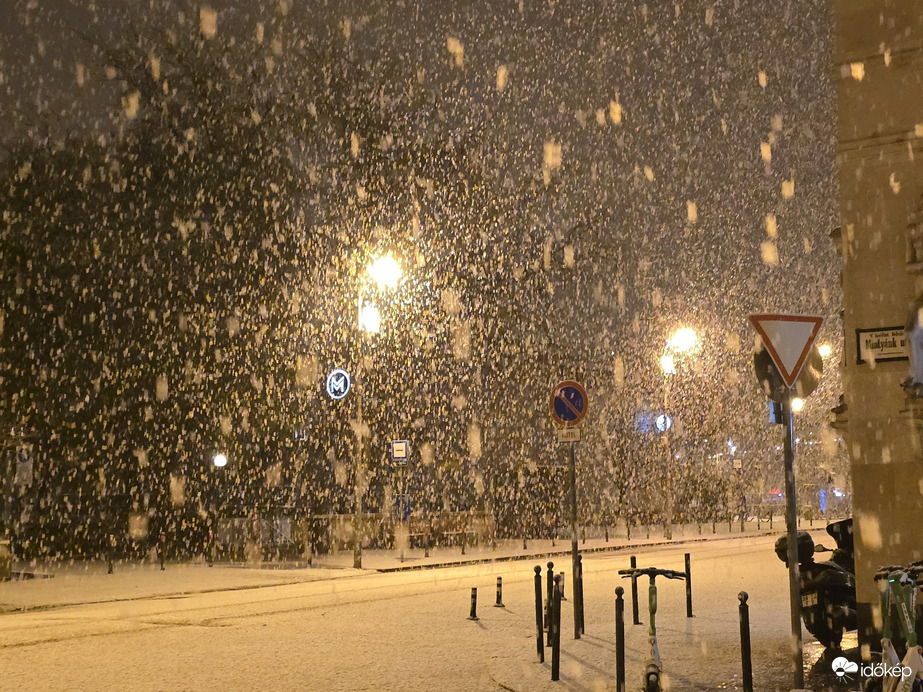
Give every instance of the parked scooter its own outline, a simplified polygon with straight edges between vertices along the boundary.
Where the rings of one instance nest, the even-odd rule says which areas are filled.
[[[856,587],[854,569],[852,518],[829,524],[826,531],[837,543],[830,560],[815,562],[814,553],[830,551],[821,544],[815,545],[808,532],[798,531],[798,559],[800,575],[801,614],[806,628],[825,647],[839,649],[844,631],[856,629]],[[782,536],[775,542],[775,553],[787,565],[787,536]]]

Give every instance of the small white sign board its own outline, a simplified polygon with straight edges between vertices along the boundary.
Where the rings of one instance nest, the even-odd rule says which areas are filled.
[[[575,442],[579,441],[581,437],[580,428],[558,428],[557,433],[558,443]]]
[[[390,442],[391,450],[391,457],[393,461],[406,461],[409,453],[409,442],[406,440],[395,440]]]
[[[909,360],[909,346],[903,326],[865,329],[856,329],[857,345],[857,364],[905,360]]]

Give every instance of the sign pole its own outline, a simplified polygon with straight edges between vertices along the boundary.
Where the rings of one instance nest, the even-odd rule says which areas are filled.
[[[360,328],[359,337],[359,362],[357,372],[357,418],[358,422],[357,429],[357,450],[355,470],[354,489],[355,494],[354,501],[354,546],[353,555],[354,569],[362,569],[362,543],[361,539],[362,523],[362,493],[360,483],[360,476],[364,459],[363,401],[364,387],[363,377],[364,359],[364,335]],[[359,307],[361,312],[361,294],[360,296]]]
[[[578,588],[578,524],[576,474],[576,442],[572,442],[569,467],[571,518],[571,532],[572,576],[574,607],[575,616],[574,620],[575,628],[575,639],[580,639],[581,632],[578,614],[582,609]]]
[[[798,556],[798,544],[796,490],[794,464],[794,423],[792,407],[792,392],[807,361],[823,320],[820,316],[782,314],[750,315],[750,320],[759,335],[760,339],[784,385],[775,383],[773,373],[760,368],[758,354],[754,355],[757,375],[774,400],[781,398],[782,421],[784,428],[784,461],[786,508],[787,559],[789,574],[791,627],[793,644],[794,688],[804,689],[804,678],[801,624],[801,601]]]
[[[569,469],[569,487],[571,518],[571,541],[575,639],[580,639],[583,628],[582,617],[582,591],[580,587],[582,575],[578,545],[578,524],[576,474],[576,441],[580,439],[579,425],[587,413],[588,399],[585,388],[579,383],[568,379],[561,382],[552,389],[550,400],[550,412],[553,420],[562,427],[558,432],[558,442],[571,442],[571,449]]]
[[[784,440],[783,447],[784,453],[787,543],[787,557],[789,576],[791,620],[791,629],[794,642],[793,650],[794,682],[794,689],[804,689],[803,655],[802,642],[800,581],[798,558],[797,521],[794,461],[794,424],[792,406],[792,393],[790,388],[786,388],[782,402],[784,431]]]

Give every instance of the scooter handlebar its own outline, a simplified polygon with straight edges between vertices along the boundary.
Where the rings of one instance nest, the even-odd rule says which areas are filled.
[[[624,578],[635,578],[639,576],[647,576],[651,578],[658,576],[663,576],[672,579],[684,580],[687,575],[683,572],[678,572],[674,570],[668,570],[657,568],[649,567],[647,568],[634,568],[619,570],[619,574]]]

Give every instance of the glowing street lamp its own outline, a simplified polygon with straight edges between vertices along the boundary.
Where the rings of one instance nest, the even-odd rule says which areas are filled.
[[[690,328],[680,328],[672,335],[667,344],[668,348],[676,352],[681,353],[687,352],[695,348],[698,343],[698,338],[696,332]]]
[[[359,315],[359,325],[362,330],[368,333],[376,334],[380,332],[381,324],[381,317],[379,309],[375,305],[369,304],[361,307]]]
[[[829,357],[832,353],[832,346],[828,343],[823,343],[818,347],[818,351],[821,357],[825,358]]]
[[[218,468],[222,468],[226,466],[228,462],[226,455],[219,453],[214,455],[212,462],[214,467]]]
[[[675,361],[672,355],[668,354],[663,354],[660,359],[660,365],[662,372],[666,375],[676,375],[676,370]]]
[[[403,274],[401,267],[390,253],[374,260],[368,268],[367,271],[369,275],[378,286],[382,288],[392,289],[396,288]]]
[[[797,397],[793,397],[791,401],[791,405],[793,413],[800,413],[804,408],[806,402],[804,398]]]

